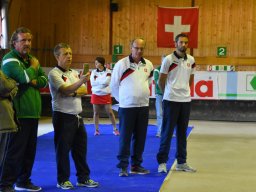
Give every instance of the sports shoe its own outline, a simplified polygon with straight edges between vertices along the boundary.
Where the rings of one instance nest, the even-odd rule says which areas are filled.
[[[167,170],[166,163],[161,163],[160,165],[159,163],[158,169],[158,173],[167,173]]]
[[[127,168],[121,168],[119,173],[119,177],[128,177],[128,175]]]
[[[113,133],[115,136],[119,136],[120,134],[118,130],[119,129],[115,129],[114,131],[113,129]]]
[[[177,164],[176,167],[176,171],[193,172],[197,172],[195,171],[197,170],[191,167],[186,163],[182,164]]]
[[[66,182],[58,183],[57,184],[57,188],[60,188],[66,190],[71,189],[75,188],[74,187],[70,181],[64,181]]]
[[[76,185],[80,187],[83,187],[94,188],[99,186],[99,183],[92,180],[93,179],[89,179],[87,180],[86,180],[82,182],[77,182],[77,184]]]
[[[0,192],[15,192],[14,188],[10,186],[5,186],[0,188]]]
[[[14,189],[17,191],[40,191],[43,189],[40,187],[35,185],[30,181],[28,181],[28,182],[20,184],[16,183],[18,184],[16,184]]]
[[[151,173],[150,172],[150,171],[146,169],[141,166],[132,166],[130,172],[132,174],[141,174],[142,175]]]
[[[94,136],[96,136],[100,135],[100,134],[99,130],[95,130]]]

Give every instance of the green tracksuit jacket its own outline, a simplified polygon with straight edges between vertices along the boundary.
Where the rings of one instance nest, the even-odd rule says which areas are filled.
[[[48,82],[47,77],[41,67],[37,70],[31,67],[29,60],[25,62],[18,52],[14,49],[13,49],[3,57],[2,64],[1,68],[4,73],[11,78],[15,80],[18,84],[18,92],[13,101],[16,112],[17,118],[40,118],[42,105],[41,102],[41,97],[39,89],[47,86]],[[34,79],[38,80],[36,87],[29,83]],[[32,55],[28,55],[29,59],[33,57]]]

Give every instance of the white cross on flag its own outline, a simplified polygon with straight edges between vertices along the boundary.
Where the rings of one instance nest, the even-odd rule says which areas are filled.
[[[157,34],[157,45],[158,47],[173,48],[175,47],[174,40],[175,42],[175,36],[181,33],[185,33],[188,34],[189,38],[189,43],[188,47],[191,48],[197,48],[198,42],[198,21],[199,9],[194,7],[184,8],[170,8],[158,7],[158,13]]]

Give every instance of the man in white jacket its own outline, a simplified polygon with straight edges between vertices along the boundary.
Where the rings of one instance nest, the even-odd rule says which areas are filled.
[[[177,162],[176,169],[177,171],[194,172],[197,170],[191,167],[187,163],[187,141],[186,136],[190,113],[191,104],[191,100],[190,87],[194,80],[194,76],[196,65],[194,57],[186,53],[188,45],[189,39],[186,34],[178,34],[175,38],[175,42],[176,50],[172,53],[166,56],[163,61],[161,66],[159,80],[159,87],[163,94],[163,120],[162,125],[160,145],[159,150],[157,154],[157,160],[159,165],[158,170],[159,174],[160,172],[167,173],[167,169],[166,164],[169,158],[169,153],[171,145],[172,136],[176,126],[177,149],[176,156]]]
[[[111,86],[112,94],[119,103],[119,127],[120,133],[118,158],[119,162],[117,166],[120,170],[119,176],[128,176],[127,170],[129,163],[129,157],[131,153],[131,168],[130,173],[135,174],[148,174],[150,171],[142,167],[141,164],[143,160],[142,156],[144,149],[147,131],[149,110],[149,97],[150,93],[149,86],[149,80],[153,75],[153,66],[150,61],[142,57],[145,46],[145,41],[140,38],[136,38],[131,43],[131,54],[128,56],[120,60],[116,63],[112,73]],[[132,140],[132,148],[130,146]]]

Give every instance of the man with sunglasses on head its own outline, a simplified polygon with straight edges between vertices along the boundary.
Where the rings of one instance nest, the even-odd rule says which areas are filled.
[[[147,131],[149,111],[149,97],[150,93],[149,86],[149,81],[153,74],[154,67],[151,62],[143,57],[143,53],[145,46],[145,41],[141,38],[136,38],[131,43],[131,54],[117,62],[113,70],[111,81],[111,86],[112,94],[119,103],[119,108],[118,112],[119,118],[119,129],[120,133],[119,144],[119,151],[117,157],[120,162],[116,165],[120,170],[119,177],[127,177],[128,175],[127,169],[129,164],[129,157],[131,153],[131,166],[130,173],[135,174],[148,174],[150,171],[141,166],[143,160],[142,156],[144,149]]]
[[[13,32],[10,42],[12,50],[3,57],[2,66],[3,72],[9,77],[15,80],[18,84],[18,92],[13,101],[20,127],[18,131],[13,133],[9,133],[9,139],[7,146],[5,157],[1,165],[0,184],[0,191],[4,192],[7,191],[14,191],[13,185],[15,184],[15,190],[18,191],[22,190],[29,191],[40,191],[41,187],[34,185],[30,179],[36,153],[38,123],[41,113],[41,98],[39,89],[47,86],[48,82],[47,77],[41,67],[37,58],[30,54],[32,43],[32,34],[30,30],[24,27],[20,27]]]

